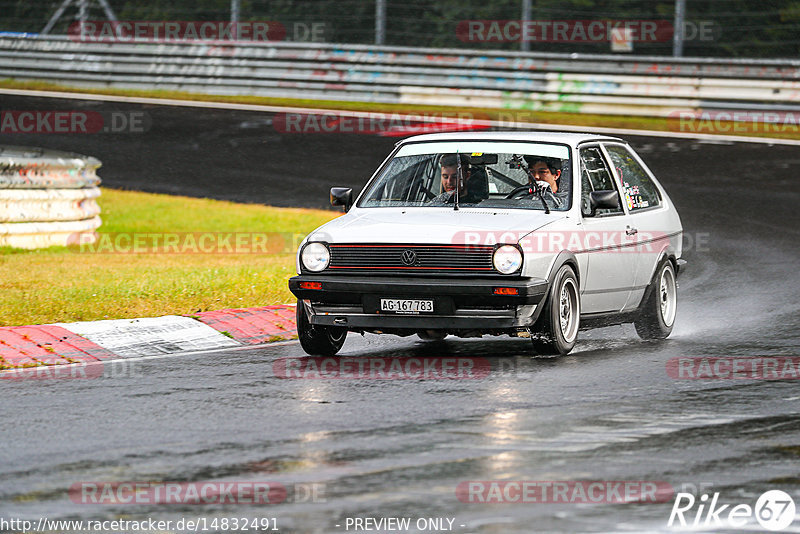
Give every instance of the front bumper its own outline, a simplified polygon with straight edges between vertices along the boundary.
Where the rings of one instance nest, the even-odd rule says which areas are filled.
[[[335,276],[302,274],[289,279],[289,287],[293,294],[304,303],[311,325],[345,326],[352,330],[378,330],[397,329],[420,330],[436,329],[455,330],[501,330],[530,326],[536,309],[547,293],[548,283],[545,279],[527,278],[466,278],[462,277],[442,278]],[[434,300],[434,313],[404,314],[381,312],[379,308],[380,298],[415,299]],[[494,288],[508,288],[516,290],[517,295],[497,295]],[[321,283],[321,289],[301,289],[300,282]]]

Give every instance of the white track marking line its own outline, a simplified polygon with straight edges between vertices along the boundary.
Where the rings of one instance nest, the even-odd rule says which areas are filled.
[[[265,343],[253,345],[246,345],[235,347],[223,347],[215,349],[207,349],[203,350],[137,357],[132,357],[74,363],[49,366],[41,366],[30,368],[19,368],[7,369],[0,371],[0,375],[7,373],[17,373],[34,369],[56,367],[66,369],[79,366],[101,365],[120,362],[125,362],[172,358],[172,357],[189,356],[205,354],[210,354],[222,352],[235,352],[252,349],[262,349],[277,346],[283,346],[300,342],[297,340],[285,340],[280,342]]]
[[[340,115],[356,117],[393,117],[414,119],[429,122],[455,123],[464,122],[455,117],[451,119],[426,117],[422,111],[418,114],[356,111],[321,108],[310,108],[215,102],[106,95],[44,91],[31,91],[0,88],[0,94],[35,97],[69,99],[155,105],[263,112],[320,113],[334,113]],[[800,146],[800,140],[679,132],[672,132],[568,125],[488,120],[468,120],[470,124],[492,127],[506,127],[512,129],[559,130],[564,131],[597,133],[714,141],[723,141],[777,145]],[[501,109],[497,111],[515,111]]]

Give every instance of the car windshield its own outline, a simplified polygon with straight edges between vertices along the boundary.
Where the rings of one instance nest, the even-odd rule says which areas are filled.
[[[412,143],[402,146],[380,175],[373,180],[358,203],[358,207],[440,207],[453,209],[457,201],[458,206],[475,207],[545,210],[543,199],[549,210],[567,211],[571,203],[571,165],[570,150],[566,145],[525,142],[448,141],[444,142]],[[537,182],[540,188],[530,187]]]

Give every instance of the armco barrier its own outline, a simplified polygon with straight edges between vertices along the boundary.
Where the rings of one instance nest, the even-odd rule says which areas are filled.
[[[94,242],[94,232],[100,225],[100,208],[95,200],[100,194],[98,187],[100,180],[95,173],[101,164],[98,159],[74,154],[33,148],[5,146],[0,145],[0,246],[10,246],[20,248],[40,248],[52,246],[63,246],[75,241],[81,235],[81,242]]]
[[[492,108],[656,116],[667,116],[677,110],[747,110],[800,111],[800,60],[740,60],[536,53],[334,45],[282,42],[81,42],[62,36],[34,37],[0,36],[0,77],[44,80],[76,86],[171,90],[226,95],[247,95],[412,104],[430,104]]]

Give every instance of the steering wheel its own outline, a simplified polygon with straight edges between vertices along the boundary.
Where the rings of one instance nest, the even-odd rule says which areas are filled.
[[[426,196],[426,200],[429,201],[435,198],[437,195],[430,191],[424,184],[422,178],[417,178],[407,189],[404,193],[405,193],[406,198],[409,198],[409,192],[415,188],[420,191]]]
[[[529,184],[527,185],[519,186],[515,188],[504,197],[506,199],[511,199],[535,194],[536,190],[536,186],[533,184]],[[533,191],[533,193],[530,192]]]

